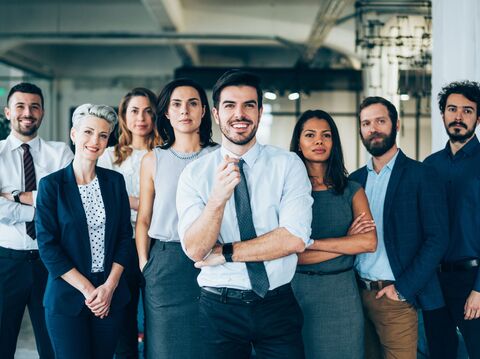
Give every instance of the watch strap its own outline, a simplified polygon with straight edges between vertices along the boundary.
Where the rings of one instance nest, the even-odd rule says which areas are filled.
[[[233,262],[232,255],[233,257],[233,243],[224,243],[222,247],[222,254],[224,257],[226,262]]]
[[[20,198],[21,191],[17,190],[15,190],[11,192],[11,194],[13,198],[16,203],[21,203]]]

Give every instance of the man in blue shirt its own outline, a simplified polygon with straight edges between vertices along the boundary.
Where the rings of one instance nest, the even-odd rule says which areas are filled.
[[[416,306],[426,310],[432,310],[443,306],[439,283],[435,271],[448,245],[446,200],[439,181],[434,180],[433,169],[407,157],[396,145],[396,135],[399,128],[398,114],[393,104],[381,97],[368,97],[361,103],[359,113],[360,135],[364,145],[372,157],[365,166],[352,174],[351,178],[364,186],[376,225],[378,242],[376,252],[357,255],[355,266],[358,273],[366,324],[366,358],[383,358],[410,359],[416,357],[418,332]]]
[[[456,358],[458,342],[455,331],[457,326],[463,336],[470,358],[480,358],[480,275],[479,267],[480,261],[480,143],[474,131],[480,122],[480,83],[467,81],[463,82],[454,82],[444,87],[438,96],[440,110],[449,139],[444,149],[433,154],[424,161],[435,168],[446,189],[448,202],[450,243],[441,265],[439,276],[447,308],[431,313],[435,315],[425,317],[426,325],[433,327],[451,339],[435,343],[443,350],[437,357],[446,358]],[[445,343],[450,344],[445,349]]]

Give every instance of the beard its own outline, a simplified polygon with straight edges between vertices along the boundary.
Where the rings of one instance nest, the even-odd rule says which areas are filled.
[[[12,127],[15,131],[23,136],[31,136],[37,133],[39,127],[38,123],[40,122],[36,119],[31,117],[23,117],[25,118],[17,119],[15,122],[11,121],[11,125]],[[23,119],[35,121],[30,127],[22,127],[20,120]]]
[[[220,123],[220,130],[223,135],[232,143],[236,145],[243,145],[247,144],[255,137],[258,127],[254,125],[252,121],[243,117],[240,121],[229,121]],[[236,122],[244,122],[248,123],[252,130],[248,133],[242,134],[232,134],[230,130],[230,125]]]
[[[465,123],[461,122],[453,122],[446,126],[445,126],[450,140],[452,143],[461,142],[459,143],[464,143],[469,139],[472,137],[475,132],[475,127],[474,127],[470,129],[468,127]],[[459,125],[467,130],[464,134],[461,134],[461,129],[457,128],[450,128],[456,126],[454,125]]]
[[[390,135],[379,133],[374,133],[366,138],[361,135],[362,142],[367,150],[372,156],[377,157],[381,156],[389,150],[395,145],[397,132],[396,128],[392,128]],[[372,140],[377,138],[381,138],[383,140],[373,143]]]

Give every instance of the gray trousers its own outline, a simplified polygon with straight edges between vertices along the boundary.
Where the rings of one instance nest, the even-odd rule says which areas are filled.
[[[183,252],[180,244],[175,242],[163,242],[153,239],[154,244],[151,250],[149,259],[143,271],[145,280],[144,297],[145,323],[145,347],[147,358],[151,359],[162,358],[188,359],[197,357],[201,349],[200,335],[198,317],[198,303],[200,292],[196,279],[199,273],[194,264]]]

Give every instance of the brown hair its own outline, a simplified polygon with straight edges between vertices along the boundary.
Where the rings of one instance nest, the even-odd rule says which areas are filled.
[[[115,160],[113,164],[120,165],[131,155],[132,151],[130,145],[132,142],[132,132],[127,128],[126,117],[126,111],[130,100],[134,97],[146,97],[149,101],[153,114],[152,120],[153,122],[153,129],[149,136],[147,146],[149,150],[151,150],[162,143],[162,141],[156,126],[156,113],[155,111],[156,97],[154,93],[148,89],[139,87],[133,89],[124,96],[121,101],[119,107],[119,137],[118,142],[114,147]]]

